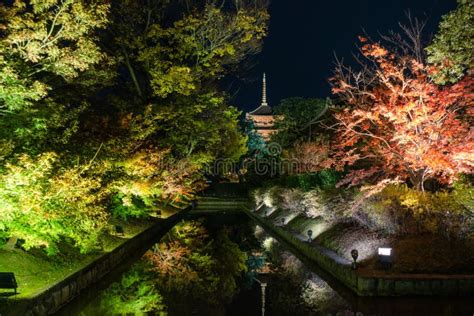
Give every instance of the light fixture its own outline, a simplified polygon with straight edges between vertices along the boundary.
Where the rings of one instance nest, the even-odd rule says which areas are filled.
[[[378,250],[379,261],[383,268],[387,269],[391,267],[392,263],[392,248],[386,247],[379,247]]]
[[[351,252],[351,255],[353,259],[352,268],[353,270],[357,269],[357,265],[358,251],[355,249],[354,248]]]
[[[379,256],[391,256],[391,254],[392,248],[378,248],[378,252]]]

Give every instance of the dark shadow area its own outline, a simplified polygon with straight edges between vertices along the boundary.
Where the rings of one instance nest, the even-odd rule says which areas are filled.
[[[0,303],[2,300],[2,298],[6,298],[20,294],[20,292],[15,293],[11,292],[11,293],[4,292],[0,292]]]

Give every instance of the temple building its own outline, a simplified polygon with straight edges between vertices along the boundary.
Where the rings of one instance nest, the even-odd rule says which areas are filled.
[[[261,105],[254,110],[246,114],[246,120],[249,122],[253,122],[254,128],[257,133],[262,136],[265,140],[269,140],[271,135],[276,132],[274,125],[275,118],[271,106],[267,102],[266,79],[265,72],[263,75],[262,100]]]

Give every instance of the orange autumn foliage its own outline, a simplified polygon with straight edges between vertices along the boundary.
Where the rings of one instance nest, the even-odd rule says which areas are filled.
[[[302,142],[296,144],[290,154],[291,161],[294,162],[292,171],[300,174],[317,172],[331,167],[334,163],[333,159],[331,159],[331,149],[329,140],[323,137],[321,137],[309,142]]]
[[[474,130],[473,125],[474,103],[474,80],[472,72],[453,85],[438,86],[429,78],[430,68],[413,57],[392,52],[377,43],[368,43],[366,38],[361,38],[362,45],[361,52],[369,62],[360,71],[356,72],[340,65],[331,79],[333,93],[347,106],[335,115],[337,123],[333,126],[337,135],[334,144],[336,166],[341,169],[348,165],[354,167],[344,183],[357,184],[369,178],[385,179],[390,178],[408,179],[417,188],[424,189],[423,185],[427,179],[435,179],[439,182],[449,184],[461,173],[472,173],[474,165]]]

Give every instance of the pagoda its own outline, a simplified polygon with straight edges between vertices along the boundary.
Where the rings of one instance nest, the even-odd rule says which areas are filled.
[[[272,110],[271,106],[267,103],[266,78],[265,72],[263,75],[262,98],[261,105],[254,110],[246,114],[246,120],[249,122],[253,122],[253,125],[256,132],[258,134],[265,140],[269,140],[272,134],[276,132],[274,125],[275,117]]]

